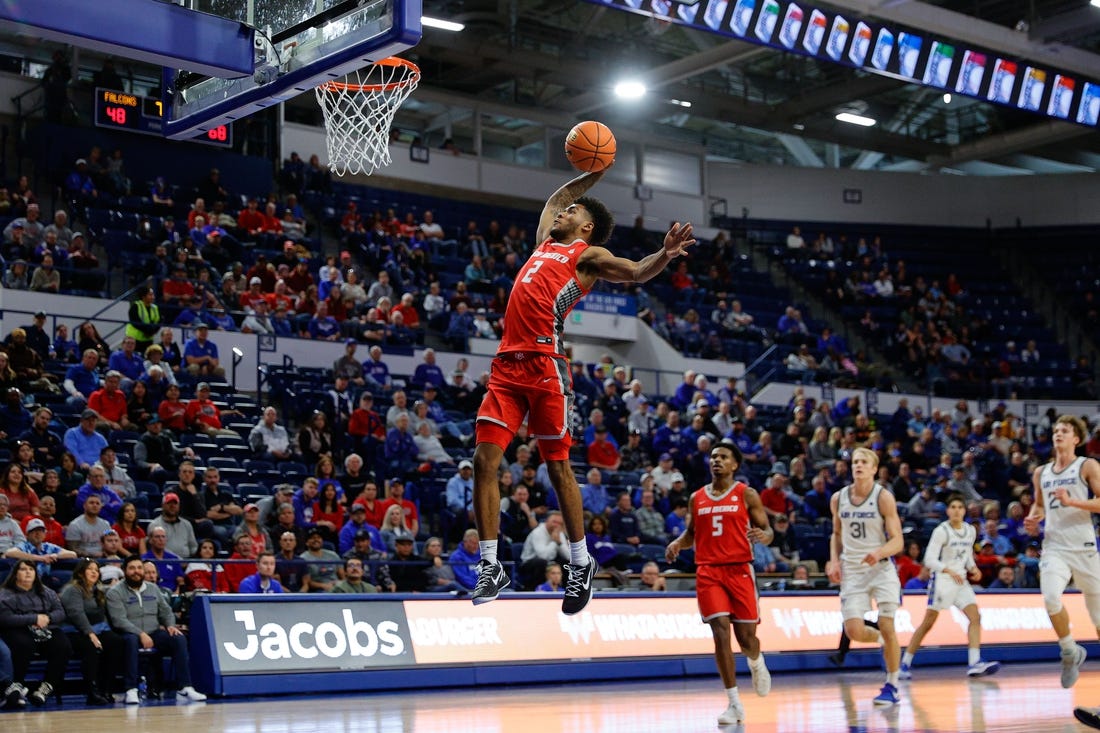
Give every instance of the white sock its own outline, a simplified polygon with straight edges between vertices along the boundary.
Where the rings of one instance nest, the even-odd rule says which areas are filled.
[[[1067,635],[1058,639],[1058,643],[1062,653],[1068,655],[1073,653],[1076,647],[1076,644],[1071,635]]]
[[[906,651],[903,655],[901,662],[903,666],[911,666],[913,661],[914,655]]]
[[[972,666],[978,663],[981,659],[980,648],[978,647],[968,647],[968,664]]]
[[[894,671],[892,672],[887,672],[886,678],[886,682],[897,687],[899,680],[899,671]]]
[[[727,688],[726,691],[729,702],[731,705],[740,703],[738,687],[734,686],[735,687]]]
[[[764,658],[763,654],[761,653],[755,658],[750,658],[746,656],[747,663],[750,668],[757,671],[765,667]]]
[[[497,552],[498,540],[489,540],[479,541],[480,553],[481,559],[494,564],[497,562]]]
[[[570,541],[570,564],[581,566],[587,566],[590,562],[590,560],[585,539],[576,542]]]

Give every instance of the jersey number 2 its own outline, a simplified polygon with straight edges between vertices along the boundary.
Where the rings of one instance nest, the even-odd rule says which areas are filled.
[[[532,282],[534,276],[544,263],[546,261],[541,259],[535,261],[521,281],[523,283],[528,283]]]

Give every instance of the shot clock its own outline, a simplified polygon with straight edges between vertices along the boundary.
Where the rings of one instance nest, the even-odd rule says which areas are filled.
[[[159,98],[141,96],[98,87],[95,92],[94,113],[94,124],[99,127],[126,130],[136,133],[163,136],[164,104]],[[232,147],[232,128],[227,125],[220,125],[194,137],[192,141],[227,147]]]

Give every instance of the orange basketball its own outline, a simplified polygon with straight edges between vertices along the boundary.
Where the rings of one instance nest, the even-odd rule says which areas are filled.
[[[579,123],[570,130],[565,139],[565,155],[576,169],[583,172],[598,172],[603,170],[614,161],[616,150],[616,140],[611,130],[606,125],[592,120]]]

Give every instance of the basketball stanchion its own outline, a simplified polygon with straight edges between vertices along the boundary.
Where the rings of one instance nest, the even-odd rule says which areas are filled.
[[[324,115],[329,166],[333,173],[341,177],[348,173],[369,175],[379,168],[390,164],[389,133],[395,112],[417,86],[420,79],[420,70],[413,62],[396,57],[390,57],[376,62],[347,76],[347,81],[329,81],[317,87],[315,93]]]

